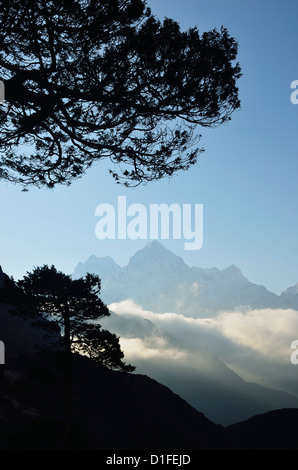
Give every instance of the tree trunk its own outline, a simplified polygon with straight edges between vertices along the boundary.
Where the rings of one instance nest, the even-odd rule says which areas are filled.
[[[65,357],[65,415],[67,419],[71,420],[72,408],[72,382],[71,359],[71,349],[70,326],[70,322],[68,304],[65,308],[64,321],[64,335]]]

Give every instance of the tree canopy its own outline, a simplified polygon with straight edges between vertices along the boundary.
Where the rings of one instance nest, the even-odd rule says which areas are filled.
[[[57,325],[61,335],[60,343],[67,356],[74,352],[87,355],[94,360],[102,363],[110,368],[127,372],[131,372],[136,368],[123,362],[124,355],[119,344],[119,337],[100,327],[99,319],[110,315],[108,308],[102,301],[100,297],[101,282],[98,276],[93,274],[88,274],[83,278],[73,280],[71,276],[59,271],[53,266],[44,265],[36,268],[22,279],[16,282],[8,277],[2,292],[1,300],[13,304],[12,312],[32,319],[32,323],[43,328],[49,335],[54,334],[56,344],[57,346]]]
[[[110,171],[116,181],[130,186],[172,175],[178,170],[186,170],[195,163],[200,152],[198,126],[207,127],[217,126],[229,120],[233,111],[240,107],[238,96],[237,80],[241,75],[239,64],[235,63],[238,45],[225,28],[200,34],[196,27],[181,32],[179,24],[171,19],[158,20],[147,7],[145,0],[3,0],[0,6],[0,77],[5,83],[5,103],[0,110],[0,178],[21,184],[25,188],[30,185],[53,187],[58,183],[70,184],[74,178],[81,177],[93,163],[108,158],[111,162]]]
[[[136,368],[123,361],[124,356],[119,343],[119,337],[109,331],[101,329],[98,319],[111,315],[108,309],[99,296],[100,292],[100,280],[98,276],[93,274],[88,274],[83,278],[73,280],[70,276],[59,271],[53,266],[44,265],[36,268],[19,281],[6,277],[3,286],[0,290],[0,301],[12,304],[11,313],[32,319],[32,324],[42,328],[50,336],[54,336],[54,341],[50,351],[55,353],[62,354],[65,384],[65,416],[69,420],[72,413],[72,403],[73,399],[72,388],[73,377],[72,372],[73,352],[87,355],[95,361],[99,362],[112,369],[124,372],[131,372]]]

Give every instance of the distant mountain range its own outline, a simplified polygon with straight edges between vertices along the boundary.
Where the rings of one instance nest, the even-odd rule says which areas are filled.
[[[149,351],[148,357],[140,349],[140,356],[134,356],[133,364],[137,366],[137,370],[163,383],[214,422],[226,425],[246,419],[253,415],[280,408],[298,408],[298,397],[286,392],[287,386],[281,391],[244,380],[227,365],[221,356],[229,346],[218,335],[217,342],[222,345],[217,348],[217,354],[209,343],[210,337],[196,330],[195,337],[190,338],[189,332],[180,332],[179,328],[168,330],[169,323],[164,322],[162,327],[147,318],[128,312],[119,314],[113,312],[109,318],[104,319],[99,323],[126,341],[132,341]],[[247,311],[253,309],[298,309],[298,285],[288,289],[279,296],[269,291],[263,286],[254,284],[244,277],[239,268],[233,265],[225,269],[189,267],[185,262],[158,242],[152,241],[130,258],[128,265],[122,268],[110,257],[99,258],[93,255],[85,263],[79,263],[73,273],[73,277],[78,278],[89,272],[98,274],[102,281],[102,299],[109,304],[131,299],[145,310],[158,313],[176,313],[185,317],[202,318],[214,317],[221,311]],[[156,350],[154,344],[162,344],[182,354],[187,353],[193,358],[193,362],[181,364],[175,358],[167,357],[165,349],[161,348],[158,357],[150,356],[150,352]],[[244,357],[252,352],[243,350]]]
[[[210,317],[221,311],[231,311],[241,308],[289,308],[298,309],[298,284],[286,290],[279,296],[267,290],[264,286],[252,283],[244,277],[240,269],[234,265],[225,269],[189,267],[182,259],[167,249],[157,241],[152,241],[130,258],[128,265],[122,268],[110,257],[99,258],[93,255],[84,263],[80,262],[76,267],[73,274],[74,279],[83,276],[88,272],[98,274],[102,280],[102,298],[107,304],[117,302],[131,298],[145,309],[161,313],[172,312],[194,317]]]

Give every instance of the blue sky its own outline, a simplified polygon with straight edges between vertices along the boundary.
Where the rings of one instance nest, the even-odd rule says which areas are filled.
[[[170,180],[166,179],[133,189],[126,189],[116,184],[108,173],[109,161],[94,165],[83,178],[76,181],[68,188],[60,187],[50,190],[31,188],[28,193],[22,193],[20,187],[0,181],[1,207],[0,264],[5,272],[18,278],[37,265],[54,264],[59,269],[71,274],[78,261],[84,261],[92,254],[99,256],[111,255],[121,266],[127,264],[130,256],[147,243],[143,240],[98,240],[95,235],[96,222],[95,209],[100,203],[109,203],[117,207],[117,196],[127,195],[127,204],[140,203],[148,207],[152,203],[204,204],[204,245],[198,251],[184,251],[184,240],[161,240],[165,246],[184,259],[187,264],[196,266],[225,268],[232,264],[237,265],[248,279],[277,293],[298,282],[298,209],[297,205],[298,197],[298,107],[291,103],[291,82],[298,79],[297,37],[298,2],[293,0],[249,0],[201,0],[151,0],[147,3],[158,17],[170,16],[180,23],[182,29],[197,25],[201,32],[224,25],[239,42],[239,60],[243,75],[239,82],[241,109],[233,114],[231,123],[211,130],[200,129],[203,135],[201,143],[205,150],[197,164],[188,171],[178,173]]]

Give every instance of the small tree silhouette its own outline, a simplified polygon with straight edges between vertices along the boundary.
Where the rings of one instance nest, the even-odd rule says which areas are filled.
[[[12,279],[8,279],[4,288],[2,298],[13,303],[13,313],[31,318],[34,324],[46,330],[50,335],[54,333],[57,338],[57,324],[61,333],[61,339],[57,342],[63,346],[65,363],[65,375],[66,397],[65,410],[67,418],[71,416],[72,400],[72,353],[77,352],[87,355],[94,360],[102,363],[111,368],[126,372],[131,372],[136,368],[123,362],[124,355],[119,345],[119,337],[106,330],[101,329],[98,319],[109,316],[110,312],[99,296],[100,292],[100,280],[98,276],[93,274],[88,274],[83,278],[73,280],[70,275],[57,271],[55,267],[45,265],[34,270],[15,283]]]

